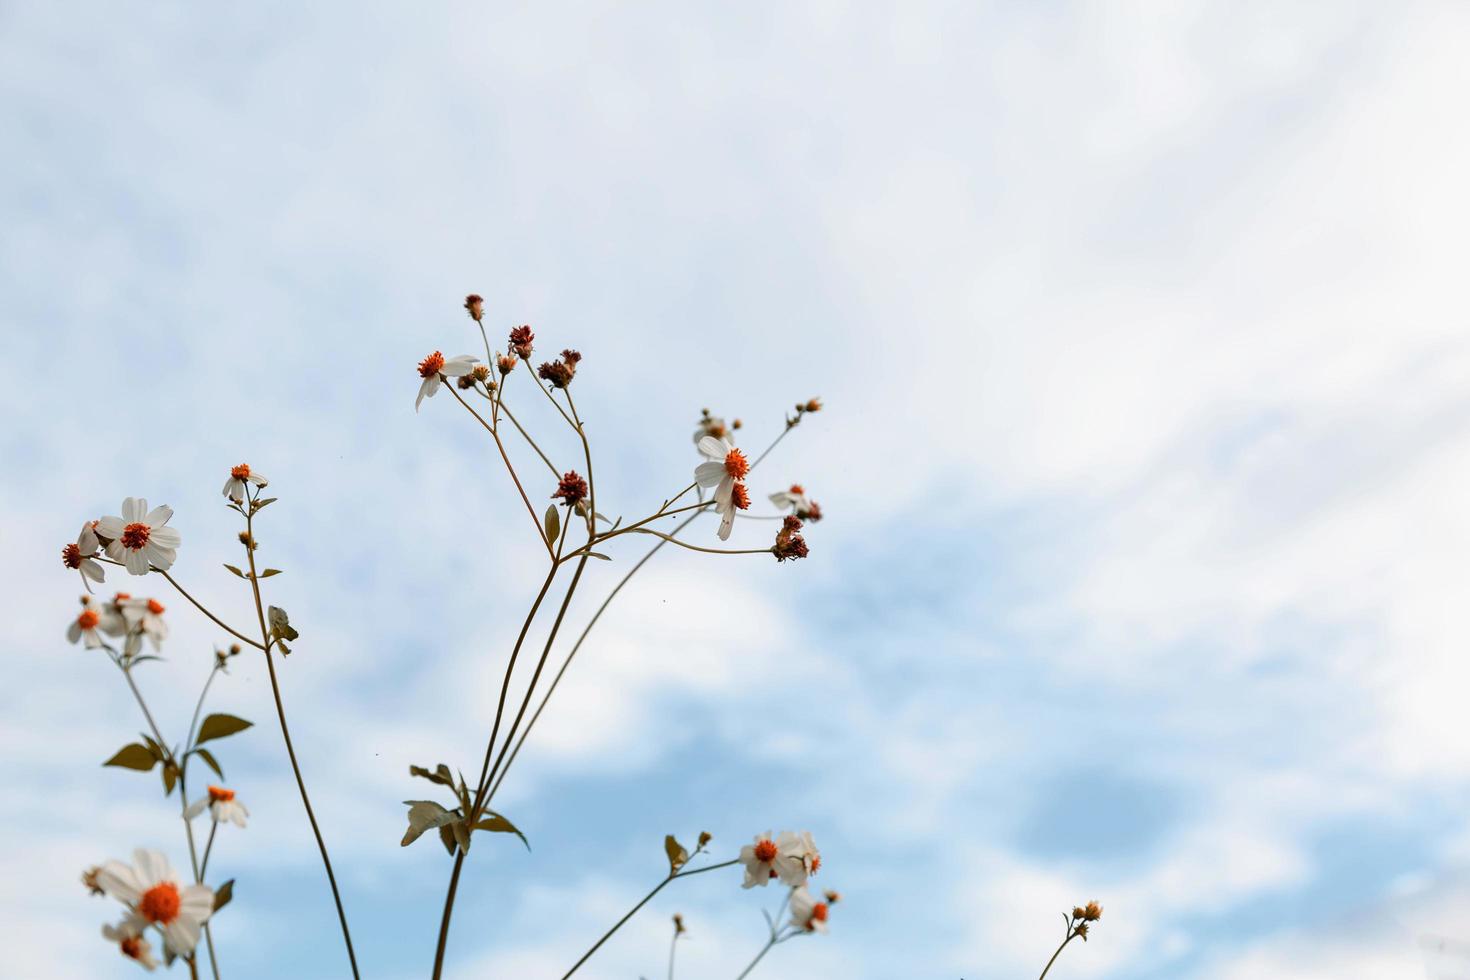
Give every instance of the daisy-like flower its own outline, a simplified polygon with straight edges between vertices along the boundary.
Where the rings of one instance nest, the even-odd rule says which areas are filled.
[[[804,487],[799,484],[792,484],[788,490],[780,491],[770,494],[769,499],[777,507],[784,510],[789,509],[798,510],[806,507],[808,503]]]
[[[210,810],[215,823],[230,822],[241,828],[245,828],[248,810],[235,799],[235,791],[226,788],[210,785],[205,796],[196,801],[187,808],[185,814],[190,820],[201,813],[207,806]]]
[[[790,900],[790,907],[792,915],[791,925],[806,932],[827,932],[827,922],[829,907],[827,902],[818,900],[811,895],[805,886],[800,886],[793,889]]]
[[[103,582],[106,575],[101,564],[95,560],[100,544],[95,529],[96,521],[84,523],[75,543],[65,545],[62,550],[62,559],[65,566],[79,572],[87,589],[91,591],[90,582]]]
[[[150,640],[155,650],[160,650],[162,641],[168,637],[168,627],[162,616],[166,608],[155,599],[134,598],[121,595],[113,602],[130,632],[136,630]]]
[[[784,832],[777,838],[777,845],[782,854],[801,864],[803,884],[808,876],[815,875],[821,867],[821,857],[810,831],[803,831],[799,833]]]
[[[263,488],[268,484],[268,480],[263,476],[253,472],[249,464],[242,463],[231,468],[229,477],[223,487],[223,495],[237,503],[243,503],[248,483]]]
[[[114,860],[106,862],[98,874],[99,884],[107,894],[123,903],[143,922],[158,927],[163,933],[167,946],[180,956],[191,955],[198,941],[202,925],[213,913],[214,891],[203,884],[182,885],[165,856],[159,852],[140,848],[134,851],[134,865]]]
[[[74,644],[82,640],[86,649],[94,649],[103,646],[102,633],[117,635],[123,631],[121,618],[116,611],[108,606],[96,603],[84,596],[82,603],[83,608],[67,629],[67,639]]]
[[[755,836],[753,844],[742,847],[739,859],[745,867],[745,877],[741,887],[749,888],[759,885],[764,886],[772,879],[779,879],[784,884],[794,887],[805,883],[807,874],[801,851],[801,841],[797,835],[785,831],[775,839],[769,831],[765,834]]]
[[[128,915],[117,926],[107,925],[102,926],[102,936],[108,941],[117,945],[123,955],[135,961],[146,970],[153,971],[160,963],[153,957],[151,944],[143,936],[144,921],[133,915]]]
[[[424,398],[431,397],[435,394],[446,377],[460,377],[472,372],[476,358],[470,355],[460,355],[446,360],[442,352],[435,350],[418,364],[418,372],[423,380],[416,401],[416,412]]]
[[[714,487],[714,501],[721,520],[718,536],[722,541],[729,538],[734,519],[734,513],[738,505],[735,499],[735,486],[749,473],[750,465],[743,453],[723,437],[705,436],[698,441],[698,451],[707,459],[695,468],[695,479],[700,487]],[[746,507],[750,503],[745,496]]]
[[[143,575],[148,573],[150,564],[164,571],[173,564],[182,539],[178,531],[165,525],[172,515],[172,508],[162,505],[150,511],[145,499],[128,497],[122,503],[122,516],[105,516],[94,525],[97,536],[109,539],[106,549],[108,556],[125,565],[130,574]]]

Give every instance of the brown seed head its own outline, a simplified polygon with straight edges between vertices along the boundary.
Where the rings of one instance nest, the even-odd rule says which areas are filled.
[[[561,477],[556,491],[552,494],[552,498],[561,498],[567,505],[574,505],[585,499],[589,491],[587,481],[574,471],[569,471]]]
[[[483,298],[476,294],[470,294],[465,298],[464,307],[471,318],[478,322],[481,322],[483,311]]]

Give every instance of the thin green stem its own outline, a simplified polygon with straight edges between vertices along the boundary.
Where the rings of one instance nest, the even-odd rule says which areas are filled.
[[[254,555],[253,514],[246,514],[246,542],[245,546],[250,572],[249,578],[262,637],[262,646],[268,668],[272,691],[285,746],[303,804],[324,864],[349,959],[352,974],[355,979],[360,977],[346,916],[326,845],[315,817],[301,771],[294,751],[270,646],[273,642],[266,620]]]
[[[615,933],[668,884],[678,879],[733,865],[739,863],[738,858],[729,861],[690,870],[670,874],[663,879],[601,936],[563,976],[560,980],[567,980]]]
[[[486,422],[458,393],[452,385],[444,385],[456,399],[491,435],[506,467],[524,503],[539,537],[547,549],[549,554],[553,554],[553,547],[541,525],[541,521],[530,501],[517,475],[495,427]]]
[[[210,831],[199,870],[201,878],[205,873],[218,826],[218,820],[212,820]]]
[[[1067,936],[1052,955],[1042,971],[1038,980],[1044,980],[1052,966],[1057,960],[1063,951],[1072,940],[1076,937],[1077,933],[1069,927]]]

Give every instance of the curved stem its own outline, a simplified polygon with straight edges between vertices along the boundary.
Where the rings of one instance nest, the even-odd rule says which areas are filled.
[[[291,739],[271,649],[272,641],[261,596],[254,555],[253,515],[247,514],[247,542],[245,546],[250,570],[250,579],[272,691],[285,746],[303,804],[324,864],[345,944],[353,977],[358,978],[359,974],[347,920],[325,843],[315,817]]]
[[[743,980],[753,971],[756,966],[777,942],[776,934],[773,932],[770,938],[753,959],[741,972],[736,978],[736,980]]]
[[[458,393],[452,384],[444,385],[456,399],[491,435],[506,467],[524,503],[539,537],[547,548],[549,554],[552,553],[553,547],[542,527],[540,518],[536,513],[517,475],[495,428],[483,419]]]
[[[1070,930],[1066,938],[1053,954],[1042,971],[1038,980],[1043,980],[1066,946],[1074,939],[1076,934]]]
[[[206,872],[208,861],[211,853],[213,844],[218,826],[218,821],[212,821],[210,830],[203,856],[199,868],[199,874],[201,879]]]
[[[562,980],[569,978],[610,938],[646,904],[666,886],[674,880],[733,865],[739,862],[737,858],[729,861],[707,866],[701,868],[669,874],[638,902],[601,936],[563,976]]]
[[[253,640],[229,626],[207,609],[185,590],[178,583],[166,570],[160,569],[155,566],[151,570],[161,575],[187,600],[208,618],[221,628],[243,642],[262,650],[266,649],[261,643]]]

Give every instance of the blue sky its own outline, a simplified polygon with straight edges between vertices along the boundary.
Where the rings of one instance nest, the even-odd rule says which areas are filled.
[[[535,848],[478,842],[455,917],[453,976],[555,977],[660,875],[662,835],[710,830],[720,857],[766,828],[810,828],[824,847],[823,882],[845,893],[829,937],[782,946],[756,976],[994,978],[1035,975],[1057,940],[1057,911],[1091,897],[1108,909],[1091,943],[1068,951],[1054,976],[1085,978],[1460,978],[1470,893],[1470,741],[1464,730],[1470,339],[1465,323],[1467,10],[1454,4],[903,5],[408,7],[319,4],[228,8],[11,5],[0,14],[3,383],[6,623],[0,870],[9,976],[131,976],[96,932],[111,912],[75,884],[81,868],[144,844],[185,860],[176,820],[150,780],[96,766],[139,727],[126,691],[105,661],[64,644],[77,588],[54,558],[78,525],[134,494],[173,505],[184,542],[176,571],[232,621],[249,621],[248,597],[219,566],[239,550],[218,493],[227,467],[248,459],[281,496],[260,531],[277,601],[304,635],[283,671],[284,695],[370,977],[425,976],[449,863],[436,845],[399,849],[410,764],[477,760],[511,628],[534,590],[537,554],[489,445],[444,396],[412,412],[419,357],[477,349],[459,298],[484,293],[493,333],[529,321],[546,347],[585,353],[577,383],[609,512],[638,516],[684,484],[699,408],[743,418],[746,445],[763,446],[797,398],[827,402],[756,474],[759,492],[800,479],[827,511],[801,564],[660,553],[600,624],[498,799]],[[275,732],[263,666],[241,662],[213,703],[259,722],[221,755],[254,819],[211,862],[239,885],[216,930],[227,976],[339,976],[332,909]],[[762,942],[761,895],[718,873],[669,888],[582,972],[591,979],[662,975],[671,913],[689,920],[681,976],[732,977]],[[143,680],[167,727],[183,726],[218,634],[162,593],[175,635]],[[571,610],[577,626],[640,550],[599,568]]]

